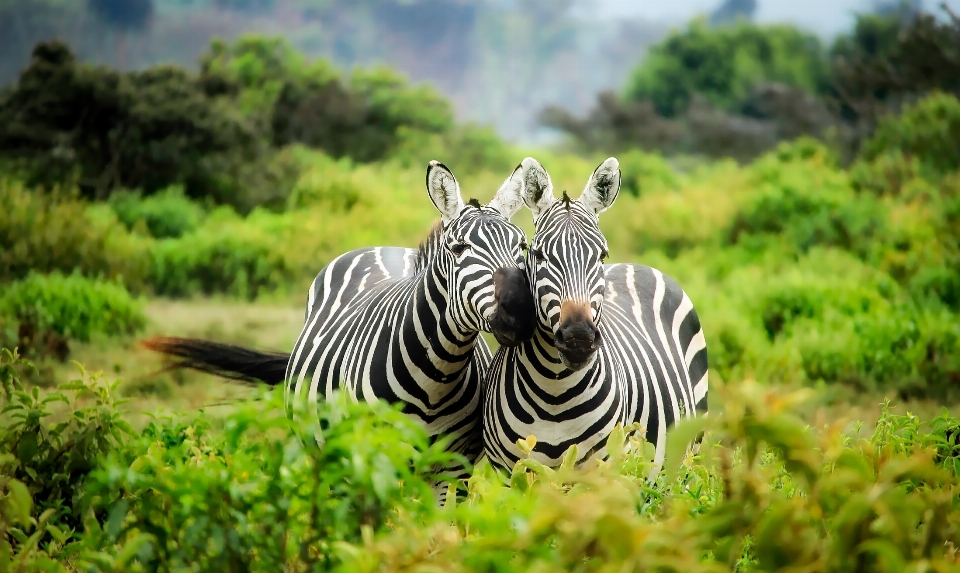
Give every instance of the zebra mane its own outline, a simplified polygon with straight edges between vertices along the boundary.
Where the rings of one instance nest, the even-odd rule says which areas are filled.
[[[430,230],[428,237],[419,243],[414,272],[416,274],[423,270],[434,254],[437,250],[444,229],[441,221],[437,221]],[[483,207],[477,198],[471,198],[466,205],[479,209]]]
[[[427,238],[419,243],[418,250],[414,270],[414,274],[418,274],[424,269],[431,258],[437,250],[444,229],[441,221],[437,221],[432,227]]]
[[[566,190],[564,190],[562,195],[561,200],[564,204],[566,209],[569,210],[572,199],[568,195]]]

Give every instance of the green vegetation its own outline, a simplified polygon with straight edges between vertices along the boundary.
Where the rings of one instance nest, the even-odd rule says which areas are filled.
[[[586,117],[578,117],[559,107],[549,107],[540,114],[542,123],[567,133],[572,144],[581,150],[627,150],[638,147],[673,154],[690,154],[750,162],[780,144],[806,135],[828,141],[840,151],[843,163],[853,161],[885,115],[898,112],[904,105],[937,91],[960,96],[960,62],[954,49],[960,36],[960,20],[950,12],[943,19],[904,5],[902,9],[859,15],[854,29],[825,47],[816,37],[790,26],[753,24],[746,20],[710,27],[703,21],[695,21],[656,44],[634,70],[621,94],[603,93]]]
[[[816,37],[789,26],[761,27],[741,21],[732,26],[709,29],[704,21],[696,21],[682,32],[676,32],[652,49],[627,83],[625,98],[630,101],[649,100],[663,117],[673,117],[684,113],[695,95],[702,96],[719,109],[732,112],[745,101],[754,86],[767,82],[777,82],[812,93],[822,93],[827,87],[827,67],[821,44]]]
[[[731,381],[750,376],[796,384],[841,384],[867,391],[896,392],[899,396],[951,400],[958,398],[960,326],[960,175],[953,155],[955,132],[943,127],[956,124],[960,106],[952,95],[934,94],[884,121],[851,169],[844,169],[834,149],[808,138],[781,145],[746,168],[727,163],[704,164],[683,172],[661,157],[634,150],[623,155],[624,195],[602,223],[615,260],[639,262],[657,267],[684,284],[701,313],[715,375]],[[422,166],[401,153],[387,160],[362,164],[345,157],[337,159],[302,146],[283,150],[302,169],[281,210],[257,208],[245,216],[224,205],[211,210],[172,189],[148,197],[119,193],[108,203],[87,203],[68,194],[38,195],[13,182],[1,187],[16,208],[4,212],[13,247],[4,259],[8,275],[20,279],[32,270],[121,278],[133,293],[171,297],[221,295],[250,300],[268,296],[287,297],[301,305],[304,290],[325,262],[353,248],[373,244],[416,245],[433,221],[422,191]],[[560,189],[576,189],[601,158],[537,153]],[[509,163],[501,172],[472,168],[461,178],[465,193],[487,199],[509,171]],[[31,233],[29,212],[50,221],[50,235]],[[529,230],[529,218],[517,217]]]
[[[381,404],[354,404],[336,397],[320,406],[324,445],[304,447],[318,427],[300,427],[285,416],[279,394],[266,394],[260,404],[243,405],[220,421],[205,414],[158,417],[138,432],[124,419],[114,385],[86,374],[50,393],[26,392],[17,373],[25,367],[6,351],[0,363],[5,422],[0,428],[0,564],[15,571],[225,569],[253,571],[462,571],[601,570],[770,571],[802,565],[816,571],[956,570],[960,537],[958,419],[945,415],[925,421],[884,411],[872,431],[834,421],[812,429],[791,413],[804,401],[803,393],[781,394],[750,383],[715,390],[724,408],[707,419],[677,427],[670,436],[666,469],[652,485],[646,482],[653,449],[630,431],[615,431],[608,442],[609,460],[589,467],[548,469],[531,460],[521,460],[509,475],[496,473],[483,461],[466,485],[465,496],[438,509],[428,483],[433,469],[447,459],[439,444],[429,445],[423,430],[400,413]],[[707,435],[698,455],[683,460],[686,440],[705,428]],[[536,447],[532,437],[521,445]]]
[[[33,273],[23,280],[7,284],[0,298],[0,338],[20,347],[25,352],[59,355],[61,361],[66,355],[65,340],[89,341],[93,336],[117,336],[134,334],[144,327],[146,322],[141,302],[133,299],[121,284],[91,280],[76,274],[67,276],[57,273],[43,275]],[[10,340],[11,332],[17,332],[16,337]]]
[[[588,121],[559,117],[582,142],[580,152],[516,149],[486,127],[453,122],[452,103],[384,68],[343,74],[325,59],[309,60],[280,40],[252,37],[210,46],[196,74],[168,66],[128,73],[78,64],[64,44],[41,44],[18,85],[0,96],[0,344],[36,361],[36,369],[5,349],[0,362],[0,571],[240,570],[245,571],[775,571],[960,571],[960,420],[948,414],[960,401],[960,104],[950,76],[950,39],[960,26],[923,18],[902,25],[868,18],[829,51],[795,30],[738,24],[731,28],[691,27],[670,37],[637,70],[629,102],[608,94]],[[502,476],[481,462],[455,502],[438,509],[429,484],[449,456],[401,413],[382,404],[352,404],[336,398],[320,405],[321,427],[302,426],[285,417],[279,393],[258,394],[186,372],[155,372],[158,359],[137,352],[132,337],[142,332],[206,337],[266,348],[288,349],[301,326],[305,290],[324,263],[347,250],[366,245],[417,245],[436,217],[422,189],[425,161],[439,158],[455,171],[466,196],[486,201],[521,158],[532,154],[548,168],[556,188],[576,194],[595,165],[612,153],[622,162],[624,192],[601,222],[614,261],[653,265],[681,283],[700,311],[710,356],[711,416],[672,430],[665,472],[650,484],[651,448],[625,428],[610,439],[608,460],[593,467],[547,469],[527,459]],[[834,96],[839,82],[852,88],[838,108],[851,132],[831,139],[810,114],[754,140],[741,136],[767,124],[769,105],[808,102],[808,112]],[[936,77],[907,89],[869,66],[891,63],[904,78],[918,69],[922,54],[942,56]],[[57,386],[69,354],[127,379],[109,384],[97,373]],[[703,430],[707,438],[698,454],[681,461],[686,442]],[[942,416],[897,415],[891,398]],[[222,2],[235,11],[273,10],[271,2]],[[693,159],[711,146],[743,162]],[[179,414],[143,416],[164,404]],[[516,221],[532,232],[525,210]],[[685,60],[724,63],[688,67]]]

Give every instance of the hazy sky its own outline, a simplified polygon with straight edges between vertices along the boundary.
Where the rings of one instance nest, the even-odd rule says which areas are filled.
[[[758,0],[757,21],[762,22],[789,22],[812,30],[824,36],[831,36],[849,29],[853,22],[855,12],[862,11],[873,5],[872,0]],[[605,14],[610,16],[623,15],[637,15],[656,20],[681,23],[699,14],[711,12],[722,0],[597,0]],[[924,9],[941,12],[937,7],[944,2],[940,0],[924,0]],[[960,0],[946,0],[946,4],[956,12],[960,12]]]

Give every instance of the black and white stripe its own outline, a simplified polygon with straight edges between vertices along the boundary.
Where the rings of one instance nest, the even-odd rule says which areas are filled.
[[[638,422],[645,428],[645,438],[656,446],[656,467],[663,463],[666,430],[678,420],[707,413],[707,355],[703,332],[691,300],[678,284],[656,269],[636,264],[604,264],[608,247],[598,225],[598,215],[613,204],[620,187],[620,169],[612,157],[596,168],[580,199],[554,198],[549,176],[537,162],[529,157],[522,163],[525,201],[533,212],[536,230],[527,259],[527,270],[537,308],[537,329],[532,339],[515,347],[498,350],[485,385],[483,420],[484,450],[493,464],[509,468],[523,455],[515,442],[532,434],[538,439],[532,456],[546,465],[558,466],[565,451],[575,443],[579,448],[579,462],[605,454],[605,443],[614,425]]]
[[[157,336],[140,342],[145,347],[174,359],[175,365],[233,379],[285,385],[285,405],[288,415],[305,413],[316,428],[318,403],[334,390],[346,391],[354,400],[400,402],[408,415],[423,424],[430,436],[455,434],[452,450],[473,461],[482,450],[480,427],[480,388],[491,361],[491,352],[479,332],[489,332],[505,347],[531,339],[535,326],[532,294],[523,268],[524,232],[508,221],[523,205],[520,167],[507,179],[486,207],[473,200],[464,205],[456,178],[444,165],[431,161],[427,171],[427,189],[431,199],[441,214],[441,220],[418,250],[393,247],[362,248],[337,257],[319,272],[308,293],[304,325],[292,352],[267,352],[208,340]],[[462,476],[465,469],[459,464],[446,470]]]
[[[517,303],[520,312],[532,314],[532,298],[522,270],[525,233],[508,221],[522,204],[519,166],[486,207],[474,201],[464,205],[456,178],[442,165],[432,161],[427,174],[427,190],[443,218],[419,250],[390,247],[363,248],[340,255],[320,271],[309,291],[305,324],[290,355],[285,377],[287,411],[316,412],[317,403],[334,390],[344,391],[357,400],[403,403],[405,413],[422,423],[430,435],[457,434],[452,449],[473,461],[482,449],[479,421],[480,386],[491,362],[491,352],[479,332],[492,332],[505,345],[531,337],[533,328],[530,318],[510,316],[501,299],[506,298],[503,276],[519,275],[522,292],[508,294],[526,299]]]

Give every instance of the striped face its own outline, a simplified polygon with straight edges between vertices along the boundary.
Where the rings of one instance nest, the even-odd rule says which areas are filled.
[[[564,365],[575,371],[590,365],[601,343],[600,324],[605,288],[604,263],[608,253],[607,241],[599,229],[598,215],[612,204],[619,190],[620,173],[616,159],[608,159],[592,174],[580,199],[572,200],[564,194],[561,199],[554,199],[549,176],[536,161],[529,158],[524,163],[525,201],[534,213],[536,229],[527,260],[527,273],[534,292],[539,327],[547,336],[552,338]]]
[[[467,205],[461,214],[445,231],[443,241],[446,279],[449,286],[448,303],[452,316],[459,327],[465,330],[493,332],[510,339],[509,327],[496,332],[493,326],[498,315],[498,295],[502,297],[505,284],[498,276],[523,275],[525,236],[521,229],[510,223],[495,209],[488,206],[478,207]],[[523,286],[529,298],[529,287],[524,281]],[[529,306],[532,310],[532,302],[528,297]]]
[[[508,221],[522,205],[520,166],[503,184],[492,201],[485,207],[474,201],[464,205],[460,196],[459,187],[453,175],[441,164],[432,162],[427,175],[428,187],[431,197],[443,216],[443,234],[437,255],[446,292],[448,312],[457,328],[464,334],[480,331],[491,332],[502,346],[513,346],[530,339],[535,328],[532,293],[523,270],[526,238],[522,230]]]

